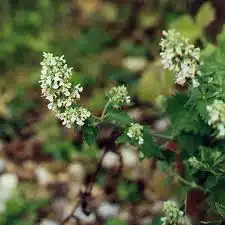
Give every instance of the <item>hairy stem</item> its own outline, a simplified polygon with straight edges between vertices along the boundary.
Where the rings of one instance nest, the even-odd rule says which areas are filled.
[[[103,123],[103,121],[107,114],[106,115],[108,108],[109,107],[111,102],[109,101],[108,101],[105,106],[100,117],[92,115],[94,116],[92,117],[98,121],[96,121],[92,124],[95,126],[96,126],[100,124],[102,121]]]
[[[155,131],[150,130],[150,134],[155,137],[161,138],[169,140],[173,140],[175,138],[173,136],[165,135],[157,133],[153,132]]]
[[[111,102],[109,101],[108,101],[105,106],[102,113],[101,118],[100,116],[101,122],[103,120],[106,114],[108,108]]]

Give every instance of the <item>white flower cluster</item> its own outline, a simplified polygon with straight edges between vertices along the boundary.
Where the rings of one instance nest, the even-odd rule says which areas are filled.
[[[111,88],[107,94],[107,96],[109,99],[109,100],[114,108],[119,108],[123,105],[125,104],[129,104],[131,102],[130,100],[130,96],[128,95],[128,91],[126,86],[124,85],[120,85],[122,86],[119,86]]]
[[[183,211],[179,210],[179,209],[175,201],[167,200],[169,201],[164,202],[163,207],[163,209],[164,217],[161,218],[162,224],[163,225],[190,225],[190,223],[186,216],[184,215]]]
[[[43,53],[43,60],[40,65],[42,66],[40,84],[42,89],[42,93],[50,103],[48,104],[48,108],[55,112],[57,117],[63,121],[63,125],[65,125],[70,128],[72,124],[75,123],[80,126],[82,126],[87,118],[91,115],[89,111],[79,106],[75,105],[80,98],[80,94],[83,90],[83,86],[82,88],[79,83],[74,87],[70,81],[72,76],[72,68],[68,68],[64,56],[59,57],[55,56],[51,53]]]
[[[128,129],[127,136],[130,137],[133,142],[138,145],[142,145],[144,143],[143,134],[143,126],[137,123],[131,123],[129,128]]]
[[[75,123],[79,126],[85,125],[84,124],[85,120],[90,117],[91,113],[85,108],[81,107],[75,107],[73,108],[69,108],[63,112],[58,114],[58,118],[62,120],[62,124],[66,126],[66,127],[70,127],[70,125]]]
[[[176,78],[175,82],[180,85],[184,85],[188,79],[192,80],[192,83],[194,87],[198,86],[199,84],[195,76],[200,74],[198,67],[200,63],[200,49],[195,47],[194,45],[189,43],[189,39],[185,38],[179,33],[174,30],[169,30],[167,31],[163,31],[164,39],[163,37],[160,43],[161,49],[160,57],[161,55],[161,61],[165,69],[168,69],[174,73]]]
[[[207,106],[207,110],[209,114],[209,118],[208,123],[210,125],[216,129],[217,129],[218,134],[217,135],[218,139],[219,138],[225,137],[225,103],[221,100],[214,100],[214,102],[210,105]]]

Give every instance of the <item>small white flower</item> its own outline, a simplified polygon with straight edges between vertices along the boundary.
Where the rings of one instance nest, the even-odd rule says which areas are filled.
[[[79,126],[83,126],[86,119],[88,119],[91,115],[91,113],[86,109],[82,107],[70,107],[66,109],[65,108],[64,112],[55,114],[57,117],[62,120],[62,124],[66,126],[67,128],[71,128],[71,127],[74,123],[78,125]]]
[[[116,204],[111,203],[107,202],[102,202],[97,211],[100,216],[105,219],[112,217],[117,217],[119,213],[119,209],[120,209],[118,205]]]
[[[199,74],[198,67],[200,63],[200,50],[199,48],[195,48],[194,45],[190,44],[188,39],[185,38],[179,33],[174,30],[170,30],[168,31],[163,31],[163,33],[164,39],[163,37],[160,43],[161,49],[160,57],[161,55],[161,61],[164,67],[164,69],[168,69],[174,73],[176,78],[175,82],[180,85],[184,85],[188,79],[194,80],[195,76]],[[193,83],[194,87],[195,87],[199,85],[196,79]]]
[[[143,134],[143,126],[137,123],[131,123],[129,129],[128,127],[127,135],[134,143],[138,145],[142,145],[144,143]]]
[[[76,210],[74,214],[78,219],[79,217],[79,221],[80,220],[84,223],[94,223],[96,220],[96,215],[93,213],[92,213],[88,215],[86,215],[83,211],[82,207],[80,205]]]
[[[183,211],[179,210],[179,209],[176,202],[174,201],[169,200],[165,202],[164,201],[163,208],[164,217],[161,218],[162,224],[165,225],[190,225],[190,223],[188,219],[184,214]]]
[[[214,102],[210,105],[207,106],[207,109],[209,116],[208,124],[210,125],[217,130],[217,136],[218,138],[222,138],[225,137],[225,103],[221,100],[214,100]]]
[[[122,85],[120,86],[111,88],[107,94],[107,96],[109,99],[109,100],[114,108],[119,108],[124,105],[130,104],[131,100],[130,99],[130,95],[129,97],[128,92],[126,86]]]
[[[42,93],[45,98],[49,101],[48,108],[56,113],[57,117],[62,120],[62,124],[68,127],[72,126],[74,122],[79,126],[84,125],[85,120],[91,115],[89,111],[82,107],[78,107],[76,104],[80,98],[80,94],[83,90],[83,86],[82,88],[79,83],[74,87],[71,82],[72,72],[72,68],[68,68],[64,56],[59,57],[55,56],[51,53],[43,53],[43,60],[40,65],[42,66],[40,84],[42,89]]]

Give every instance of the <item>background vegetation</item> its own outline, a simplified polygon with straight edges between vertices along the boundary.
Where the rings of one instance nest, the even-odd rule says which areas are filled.
[[[133,105],[127,111],[140,122],[149,124],[158,131],[165,131],[169,120],[157,110],[161,107],[160,95],[171,95],[174,89],[172,74],[162,71],[159,59],[159,43],[163,29],[174,28],[188,37],[195,43],[199,44],[206,55],[212,48],[223,29],[225,18],[225,2],[217,0],[208,1],[200,0],[107,0],[19,0],[1,0],[0,5],[0,116],[0,139],[1,143],[0,160],[0,224],[9,225],[57,224],[73,204],[82,184],[88,181],[96,166],[101,150],[111,144],[112,140],[110,128],[104,126],[97,144],[91,147],[83,143],[81,132],[65,129],[47,109],[45,102],[41,97],[39,85],[40,63],[43,51],[64,55],[70,65],[74,67],[74,82],[79,81],[85,88],[83,103],[97,115],[101,112],[105,100],[104,91],[116,84],[126,84],[133,99]],[[163,166],[155,163],[154,159],[140,162],[138,152],[130,146],[121,146],[124,165],[119,174],[114,164],[105,164],[94,186],[93,197],[98,216],[94,219],[90,216],[82,215],[81,223],[90,220],[92,224],[122,225],[129,224],[159,224],[161,201],[179,194],[180,188],[171,183]],[[116,155],[109,155],[110,162],[117,163]],[[108,207],[108,215],[101,211],[101,206]]]

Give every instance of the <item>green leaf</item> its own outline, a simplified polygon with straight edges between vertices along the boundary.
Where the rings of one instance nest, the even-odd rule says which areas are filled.
[[[215,206],[218,213],[225,218],[225,194],[224,190],[225,186],[225,179],[224,179],[220,181],[212,190],[213,197],[215,202]]]
[[[225,205],[220,204],[216,202],[215,204],[217,212],[224,218],[225,218]]]
[[[217,183],[217,177],[213,175],[209,175],[206,180],[204,184],[204,188],[209,189],[213,188]]]
[[[133,122],[133,119],[128,116],[125,112],[122,112],[114,110],[111,110],[108,112],[107,119],[121,126],[122,127],[126,126]]]
[[[129,137],[125,134],[124,134],[120,136],[116,139],[116,144],[124,144],[129,142],[130,141]]]
[[[107,220],[108,221],[104,224],[107,225],[127,225],[127,223],[123,221],[119,220],[121,219],[115,218],[114,218]]]
[[[185,132],[192,132],[196,135],[198,133],[202,135],[207,133],[208,131],[208,125],[203,121],[199,115],[197,110],[190,103],[190,100],[188,100],[188,95],[184,93],[179,93],[175,95],[177,96],[172,96],[168,98],[167,103],[167,112],[172,124],[172,135],[177,137],[180,133]],[[206,108],[203,109],[206,111]]]
[[[153,138],[150,134],[149,131],[149,127],[145,126],[144,127],[143,134],[144,142],[141,146],[140,149],[143,154],[148,157],[159,156],[161,152],[159,147],[158,146],[155,142]]]
[[[206,3],[202,5],[196,16],[196,21],[198,25],[202,28],[205,28],[208,24],[209,26],[210,22],[214,20],[215,16],[215,11],[211,3],[210,2],[206,2]]]
[[[153,220],[149,225],[161,225],[162,224],[161,217],[162,216],[159,216],[154,219]]]
[[[98,129],[94,126],[88,125],[90,126],[85,126],[84,131],[84,137],[88,145],[90,145],[95,144],[97,139],[98,133]]]

